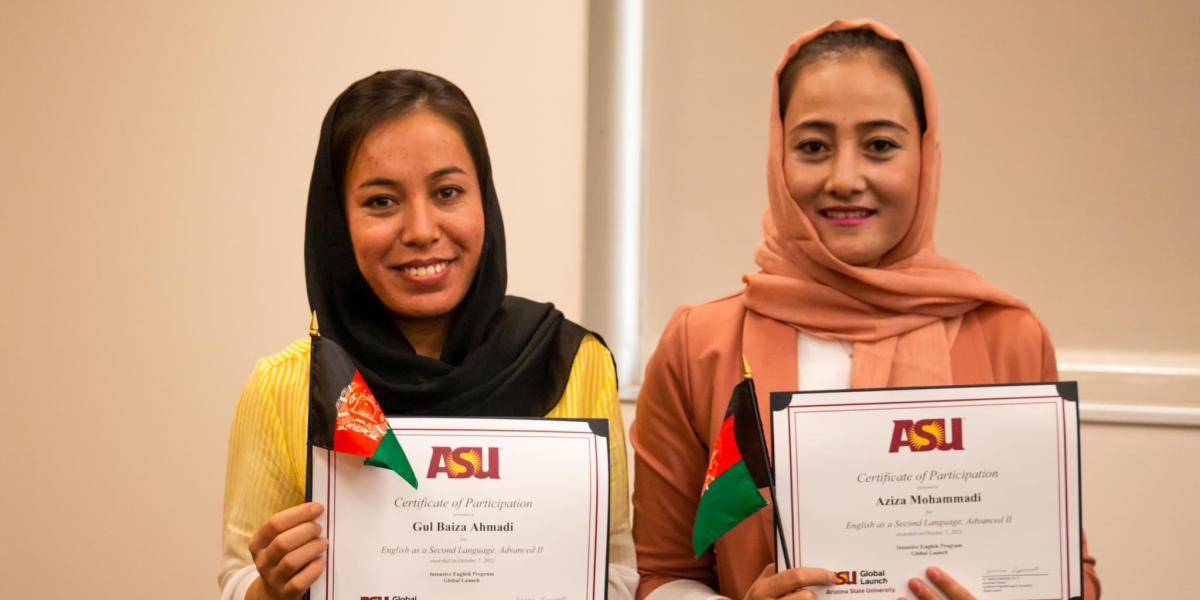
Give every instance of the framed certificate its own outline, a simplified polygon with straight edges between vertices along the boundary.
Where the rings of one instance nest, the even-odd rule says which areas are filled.
[[[608,424],[604,419],[391,418],[387,421],[411,463],[419,482],[417,490],[391,471],[364,465],[361,457],[310,446],[308,497],[327,506],[319,521],[329,541],[326,570],[309,591],[310,600],[390,600],[562,598],[601,600],[606,594],[609,489]]]
[[[792,554],[792,564],[828,568],[838,573],[838,584],[819,590],[821,598],[892,599],[904,594],[908,578],[921,577],[929,565],[944,569],[981,599],[1030,600],[1065,600],[1082,596],[1078,401],[1075,382],[1039,384],[771,393],[772,425],[780,532]]]

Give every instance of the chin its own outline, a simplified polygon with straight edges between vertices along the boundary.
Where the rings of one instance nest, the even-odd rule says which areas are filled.
[[[458,303],[447,301],[423,302],[414,303],[410,301],[404,302],[386,302],[387,307],[398,318],[406,320],[429,320],[441,318],[453,312]]]
[[[853,266],[864,267],[875,267],[882,257],[871,252],[858,249],[847,251],[839,251],[831,249],[831,253],[837,258],[843,262]]]
[[[408,306],[406,307],[400,307],[400,310],[393,309],[393,313],[400,319],[410,321],[421,321],[438,319],[446,316],[453,312],[454,307],[442,308],[444,307],[416,308]]]

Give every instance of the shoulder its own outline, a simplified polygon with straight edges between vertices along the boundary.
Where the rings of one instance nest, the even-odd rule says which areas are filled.
[[[683,305],[676,309],[665,327],[659,343],[659,350],[674,347],[696,360],[708,355],[725,353],[740,338],[746,310],[741,293],[739,293],[695,306]]]
[[[561,397],[557,403],[546,416],[555,418],[570,417],[604,418],[610,415],[616,396],[616,373],[611,353],[599,338],[589,333],[583,336],[572,362],[570,372]]]
[[[1057,377],[1055,353],[1046,328],[1033,312],[1026,308],[987,304],[968,314],[968,318],[974,321],[972,329],[977,332],[977,340],[965,340],[964,348],[985,346],[980,350],[988,355],[993,376],[998,383],[1051,380]],[[964,321],[963,335],[967,332],[968,323]]]
[[[1045,328],[1041,322],[1032,311],[1026,308],[987,304],[971,312],[990,339],[998,337],[1015,335],[1021,338],[1038,340],[1047,335]]]
[[[311,338],[306,336],[292,342],[281,351],[261,358],[257,361],[256,368],[261,371],[271,371],[308,362],[311,349]]]
[[[577,371],[607,373],[615,373],[613,356],[608,348],[600,338],[591,332],[585,334],[581,340],[572,362],[572,375]]]
[[[307,424],[309,362],[310,341],[307,337],[290,344],[279,352],[260,358],[245,385],[235,411],[231,439],[236,440],[273,436],[281,436],[286,442],[285,446],[273,447],[271,451],[282,456],[288,453],[290,448],[302,447]]]
[[[741,292],[694,306],[684,305],[677,308],[672,318],[682,317],[690,330],[700,333],[710,330],[719,330],[732,328],[741,330],[741,318],[746,311]]]
[[[294,341],[280,351],[258,359],[243,392],[243,400],[288,404],[306,398],[310,363],[311,340],[307,337]]]
[[[746,311],[741,293],[696,306],[683,306],[677,309],[666,326],[655,350],[647,362],[639,395],[639,416],[659,408],[665,411],[664,422],[691,422],[695,431],[707,431],[710,416],[721,396],[716,390],[724,390],[723,395],[728,399],[728,389],[722,385],[724,374],[741,372],[739,365],[741,340]]]

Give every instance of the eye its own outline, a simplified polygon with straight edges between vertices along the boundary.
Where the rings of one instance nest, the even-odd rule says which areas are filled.
[[[807,139],[799,142],[795,148],[798,153],[805,156],[816,156],[821,154],[827,150],[828,148],[827,144],[823,141],[815,139]]]
[[[462,188],[455,186],[446,186],[438,189],[436,192],[436,197],[440,200],[446,201],[455,199],[465,192]]]
[[[384,195],[376,195],[368,198],[364,201],[363,206],[370,209],[383,209],[388,208],[396,204],[396,201],[391,197]]]
[[[890,154],[901,147],[897,143],[889,139],[883,138],[876,138],[867,142],[866,147],[867,152],[879,156],[885,156]]]

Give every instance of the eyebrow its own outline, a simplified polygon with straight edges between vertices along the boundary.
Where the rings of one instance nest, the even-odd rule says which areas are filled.
[[[807,120],[801,122],[791,129],[789,133],[802,129],[817,129],[826,132],[833,132],[836,128],[831,122],[820,120]],[[884,127],[889,127],[896,128],[908,134],[909,130],[899,123],[888,119],[877,119],[862,123],[856,126],[857,129],[872,129]]]
[[[358,185],[358,189],[375,186],[399,187],[398,181],[384,177],[374,177],[364,181]],[[465,170],[459,167],[451,165],[436,170],[427,177],[427,181],[433,181],[451,174],[461,174],[466,175]]]
[[[872,129],[884,127],[888,127],[897,128],[906,133],[908,133],[908,129],[899,123],[897,122],[886,119],[880,119],[874,120],[858,125],[860,129]]]
[[[431,181],[436,180],[451,174],[459,174],[466,175],[466,171],[463,169],[457,166],[450,165],[439,169],[430,174],[426,179]]]

